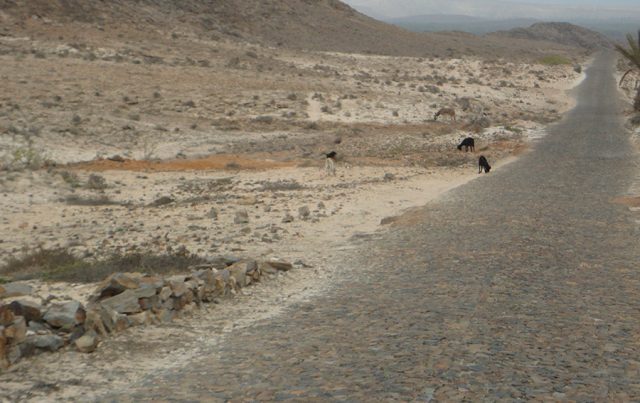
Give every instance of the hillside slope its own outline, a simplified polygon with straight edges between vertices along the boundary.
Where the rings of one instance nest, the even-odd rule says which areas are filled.
[[[425,34],[411,32],[367,17],[338,0],[182,0],[178,2],[167,0],[111,0],[107,2],[99,0],[0,0],[0,26],[5,32],[29,27],[37,22],[56,24],[80,24],[106,31],[124,29],[156,33],[160,31],[188,32],[199,36],[226,38],[269,45],[301,49],[355,53],[368,53],[401,56],[439,56],[482,55],[488,57],[512,56],[515,52],[523,56],[536,56],[539,46],[532,46],[525,41],[503,36],[485,38],[461,33],[447,33]],[[569,52],[568,47],[553,45],[555,52]]]
[[[568,46],[594,50],[604,47],[611,47],[611,41],[604,35],[594,31],[575,25],[568,23],[536,23],[527,28],[518,28],[507,31],[502,31],[489,35],[494,37],[520,39],[538,41],[547,41]]]

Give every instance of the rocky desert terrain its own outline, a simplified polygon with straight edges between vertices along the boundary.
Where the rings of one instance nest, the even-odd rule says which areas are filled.
[[[94,2],[73,14],[64,2],[0,2],[0,282],[25,281],[33,288],[31,298],[43,307],[72,297],[86,304],[96,282],[115,271],[139,271],[172,275],[219,258],[288,260],[295,268],[259,291],[265,304],[279,304],[283,294],[304,297],[304,292],[338,275],[332,253],[393,224],[393,217],[477,177],[477,156],[485,155],[496,169],[508,169],[508,162],[523,152],[573,105],[570,90],[583,79],[590,50],[542,41],[495,36],[485,39],[461,34],[412,34],[363,17],[340,2],[259,2],[259,7],[274,6],[269,15],[244,5],[206,14],[200,1],[162,11],[161,1],[136,5],[145,9],[146,20],[131,13],[134,1]],[[1,382],[11,381],[12,389],[0,398],[26,398],[60,392],[39,388],[39,377],[30,375],[35,364],[39,373],[53,369],[50,358],[22,361],[10,369]],[[306,17],[330,13],[332,23],[347,31],[363,25],[381,35],[371,43],[370,36],[326,29],[307,41]],[[324,167],[324,152],[337,151],[337,176],[327,176]],[[458,151],[455,146],[468,135],[476,138],[476,152]],[[456,109],[457,120],[433,118],[441,107]],[[280,29],[275,28],[284,15],[298,15]],[[240,10],[253,18],[230,18],[229,13]],[[150,366],[163,360],[152,353],[147,357]],[[391,46],[399,35],[406,39],[402,46]],[[74,393],[87,393],[86,387],[73,386]],[[338,40],[325,31],[336,31],[344,40]],[[73,355],[68,363],[86,359]],[[328,16],[314,20],[319,27]]]

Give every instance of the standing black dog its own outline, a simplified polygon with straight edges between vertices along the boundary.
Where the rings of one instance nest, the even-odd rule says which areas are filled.
[[[479,173],[481,173],[484,168],[484,170],[485,173],[489,173],[491,169],[491,167],[488,162],[486,158],[484,156],[480,156],[479,159]]]
[[[458,150],[462,150],[462,147],[465,147],[465,152],[467,152],[470,150],[475,153],[475,142],[473,138],[469,137],[466,137],[457,147]]]

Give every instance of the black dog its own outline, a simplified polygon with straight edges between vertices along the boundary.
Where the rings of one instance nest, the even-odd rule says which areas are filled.
[[[475,142],[473,138],[469,137],[466,137],[457,147],[458,150],[462,150],[462,147],[465,147],[465,152],[467,152],[470,150],[475,153]]]
[[[337,155],[338,154],[334,151],[332,151],[330,152],[325,154],[326,158],[330,158],[335,160],[335,159]]]
[[[489,173],[491,169],[491,167],[488,162],[486,158],[484,156],[480,156],[479,159],[479,173],[481,173],[484,168],[484,170],[485,173]]]

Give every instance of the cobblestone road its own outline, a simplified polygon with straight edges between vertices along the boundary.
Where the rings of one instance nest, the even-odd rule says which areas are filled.
[[[638,230],[626,208],[609,202],[616,196],[624,194],[639,169],[620,122],[611,54],[599,58],[578,90],[579,104],[535,149],[508,168],[479,178],[418,211],[407,225],[384,234],[382,238],[365,241],[343,262],[344,279],[329,293],[288,310],[284,315],[231,333],[217,350],[191,363],[188,367],[151,377],[117,400],[201,400],[392,401],[501,401],[528,400],[623,401],[640,399],[640,249]]]

